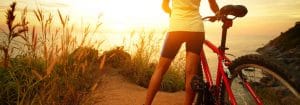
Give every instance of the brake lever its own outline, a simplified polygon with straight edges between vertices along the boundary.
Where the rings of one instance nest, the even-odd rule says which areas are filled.
[[[219,18],[215,16],[210,16],[202,18],[202,20],[207,20],[211,22],[216,22],[214,21],[219,20]]]

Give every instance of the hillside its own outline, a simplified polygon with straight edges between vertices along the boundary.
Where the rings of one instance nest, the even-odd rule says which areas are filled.
[[[293,27],[289,29],[285,32],[282,32],[279,36],[272,40],[267,44],[261,48],[258,48],[257,51],[258,52],[264,55],[272,57],[286,65],[288,69],[287,70],[286,72],[291,75],[291,78],[290,79],[297,84],[297,83],[300,83],[300,39],[300,22],[296,22],[294,27]],[[298,84],[297,87],[300,88],[300,85]]]

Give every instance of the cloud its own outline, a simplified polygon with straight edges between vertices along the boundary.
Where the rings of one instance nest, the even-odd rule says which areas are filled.
[[[17,3],[17,8],[22,8],[20,9],[27,7],[30,9],[33,9],[38,7],[45,8],[56,8],[54,9],[68,7],[69,5],[62,2],[63,1],[53,0],[18,0]],[[12,0],[1,0],[0,6],[0,10],[2,10],[6,8],[9,8],[9,5],[14,1]]]
[[[41,2],[40,5],[44,7],[53,8],[57,8],[68,7],[69,5],[62,3],[49,3]]]
[[[48,8],[56,8],[67,7],[68,5],[60,1],[52,0],[21,0],[17,2],[22,4],[20,5],[28,5],[26,6],[34,5],[43,7]]]

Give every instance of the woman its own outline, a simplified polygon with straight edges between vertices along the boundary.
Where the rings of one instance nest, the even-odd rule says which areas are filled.
[[[184,103],[186,105],[192,105],[195,95],[191,88],[190,83],[192,77],[196,74],[198,66],[200,66],[200,51],[201,51],[204,39],[204,28],[200,13],[199,12],[200,0],[172,0],[172,9],[170,9],[169,4],[169,0],[163,0],[162,5],[163,10],[170,15],[170,22],[168,34],[165,40],[164,46],[162,50],[161,56],[154,72],[151,78],[146,97],[145,105],[151,105],[152,102],[158,90],[159,90],[163,75],[165,74],[169,67],[172,61],[178,52],[178,51],[181,46],[181,44],[185,42],[186,48],[186,69],[185,73],[186,77],[185,82],[185,91],[186,91]],[[219,8],[215,0],[208,0],[211,10],[215,13],[219,12]]]

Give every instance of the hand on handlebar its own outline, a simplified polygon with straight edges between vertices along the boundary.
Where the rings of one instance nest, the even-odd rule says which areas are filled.
[[[248,11],[246,7],[242,5],[227,5],[223,7],[217,12],[216,12],[215,16],[212,16],[204,17],[203,20],[207,20],[213,22],[217,20],[221,20],[224,21],[229,20],[233,20],[237,17],[242,17],[246,15]],[[230,17],[227,16],[232,16]]]
[[[221,14],[222,15],[220,10],[216,12],[215,15],[216,17],[221,18]]]
[[[208,16],[201,19],[203,20],[207,20],[211,22],[214,22],[221,19],[220,18],[219,16]]]
[[[207,20],[211,22],[214,22],[221,19],[221,15],[219,11],[215,13],[215,16],[208,16],[201,19],[203,20]]]

